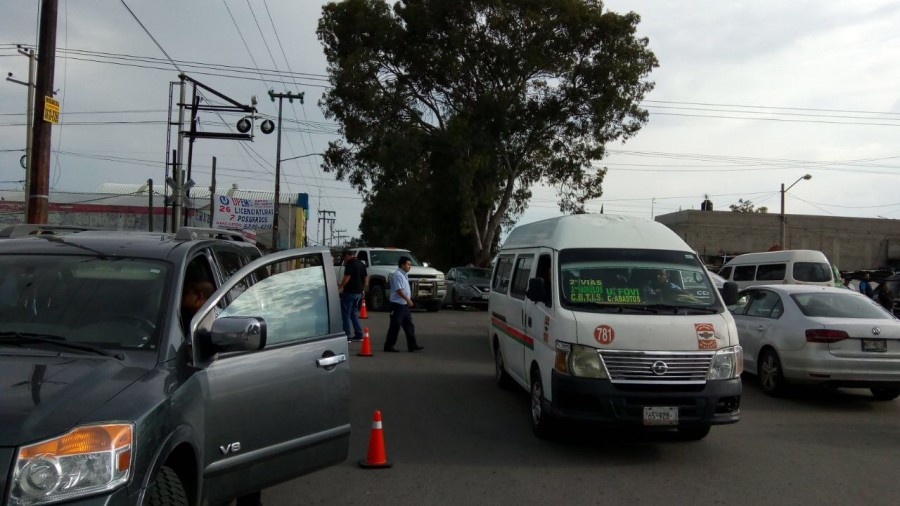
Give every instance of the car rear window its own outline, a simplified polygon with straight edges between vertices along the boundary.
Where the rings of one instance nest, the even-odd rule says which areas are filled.
[[[804,315],[811,317],[819,317],[865,319],[878,319],[893,320],[892,316],[874,301],[860,295],[851,293],[794,293],[791,297]]]
[[[795,262],[793,268],[793,277],[796,281],[811,282],[827,282],[832,281],[832,275],[831,266],[826,263],[804,262]]]

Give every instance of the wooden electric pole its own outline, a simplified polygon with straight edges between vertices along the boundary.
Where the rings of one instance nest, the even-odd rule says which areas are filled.
[[[29,175],[27,198],[27,224],[46,224],[48,219],[49,199],[49,174],[51,147],[51,114],[45,113],[45,98],[53,99],[53,89],[55,62],[58,0],[42,0],[41,5],[40,32],[39,36],[37,76],[35,86],[34,109],[34,123],[32,127],[32,161],[34,166]]]

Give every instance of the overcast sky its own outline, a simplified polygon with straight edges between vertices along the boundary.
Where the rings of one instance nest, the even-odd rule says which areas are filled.
[[[629,142],[609,145],[604,195],[589,206],[590,211],[650,217],[683,209],[697,209],[706,194],[719,211],[744,198],[777,214],[780,209],[780,185],[789,186],[807,173],[814,177],[797,183],[786,195],[786,213],[900,219],[900,144],[896,141],[900,132],[900,2],[811,0],[698,1],[614,0],[604,4],[615,11],[635,10],[642,18],[639,30],[661,62],[650,78],[657,86],[643,105],[651,112],[649,123]],[[285,102],[282,159],[323,152],[338,128],[324,119],[317,102],[326,88],[324,55],[314,32],[323,2],[319,0],[60,0],[55,84],[62,107],[62,122],[53,129],[50,183],[54,191],[95,191],[102,183],[139,183],[163,180],[169,86],[179,75],[157,44],[192,78],[242,103],[258,95],[260,113],[274,118],[278,111],[266,92],[305,92],[304,104]],[[193,178],[198,186],[209,186],[211,158],[217,156],[217,185],[267,191],[274,190],[275,136],[258,133],[254,142],[199,139],[194,146]],[[314,155],[283,162],[281,193],[309,193],[311,204],[310,237],[319,237],[316,217],[319,210],[336,211],[335,228],[356,237],[362,207],[358,194],[319,169],[320,159]],[[25,140],[26,87],[6,81],[0,83],[0,188],[19,188],[25,172],[18,166]],[[0,5],[0,70],[24,81],[27,77],[27,58],[17,55],[14,44],[36,45],[39,0],[4,0]],[[521,223],[559,215],[553,190],[539,188]],[[226,131],[222,120],[213,113],[200,114],[205,131]],[[222,116],[233,126],[238,116]]]

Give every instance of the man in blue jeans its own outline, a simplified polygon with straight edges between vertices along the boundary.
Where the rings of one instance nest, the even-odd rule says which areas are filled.
[[[342,253],[342,259],[344,266],[344,275],[339,283],[339,287],[342,291],[340,296],[343,327],[349,341],[363,341],[363,332],[359,320],[358,310],[367,285],[367,271],[365,265],[355,257],[352,251],[345,249]],[[353,334],[350,333],[352,325]]]
[[[411,268],[411,259],[406,256],[401,256],[398,261],[398,269],[390,275],[390,322],[384,347],[385,352],[398,352],[395,346],[401,326],[406,336],[408,352],[416,352],[425,348],[418,345],[416,338],[410,310],[414,305],[411,296],[411,291],[408,274]]]

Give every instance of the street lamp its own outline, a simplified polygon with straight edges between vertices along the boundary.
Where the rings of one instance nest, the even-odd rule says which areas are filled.
[[[786,188],[782,182],[781,187],[781,210],[780,214],[781,228],[781,245],[782,249],[785,249],[786,233],[786,226],[785,228],[786,220],[784,210],[785,197],[785,193],[791,188],[802,180],[808,180],[812,178],[812,175],[806,174],[797,180]]]

